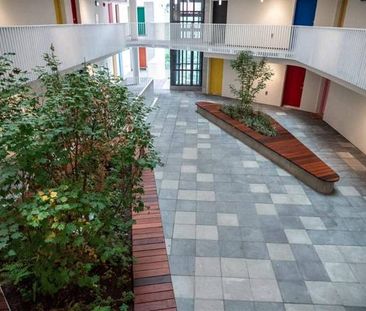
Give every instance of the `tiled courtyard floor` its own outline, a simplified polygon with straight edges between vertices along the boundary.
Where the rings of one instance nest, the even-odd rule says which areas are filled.
[[[200,99],[214,99],[198,93],[162,91],[159,95],[158,108],[150,116],[152,131],[156,137],[156,144],[165,165],[155,171],[172,276],[178,310],[270,311],[274,310],[299,311],[356,311],[366,310],[366,156],[324,123],[304,113],[268,107],[263,108],[279,121],[332,167],[341,177],[335,193],[329,196],[318,194],[258,154],[195,113],[195,102]]]

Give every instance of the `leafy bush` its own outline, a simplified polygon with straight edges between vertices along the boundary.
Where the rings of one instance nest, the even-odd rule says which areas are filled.
[[[31,309],[44,310],[53,307],[68,310],[107,310],[126,307],[125,303],[132,297],[129,289],[131,262],[130,230],[132,225],[131,209],[143,210],[141,177],[143,169],[156,167],[159,160],[154,148],[148,125],[145,121],[148,111],[141,98],[132,98],[120,81],[110,77],[108,71],[95,65],[85,65],[81,70],[61,75],[58,69],[59,63],[51,47],[51,52],[45,55],[46,66],[38,68],[41,85],[38,92],[33,91],[27,84],[25,73],[13,67],[10,54],[0,56],[0,202],[0,253],[2,260],[2,280],[17,289]]]
[[[246,124],[247,126],[264,135],[271,136],[276,136],[276,131],[272,125],[269,117],[262,113],[254,111],[252,103],[253,104],[256,94],[266,88],[266,83],[274,75],[264,59],[257,61],[254,59],[251,53],[247,51],[244,51],[239,53],[236,59],[231,62],[232,67],[239,77],[235,80],[239,83],[239,88],[236,88],[232,85],[230,85],[231,91],[238,100],[238,101],[223,107],[223,111],[232,117]]]

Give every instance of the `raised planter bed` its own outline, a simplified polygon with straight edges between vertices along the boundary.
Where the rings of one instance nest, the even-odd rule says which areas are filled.
[[[132,230],[133,256],[137,259],[133,266],[133,287],[135,296],[134,305],[134,311],[155,311],[159,310],[170,311],[176,310],[176,304],[172,284],[165,242],[158,200],[154,175],[153,171],[145,171],[143,175],[144,191],[145,189],[144,200],[146,210],[138,213],[133,213],[134,224]]]
[[[153,171],[146,171],[143,173],[144,195],[145,211],[137,213],[133,212],[132,218],[136,221],[132,228],[132,233],[133,255],[137,260],[133,265],[133,291],[135,296],[134,303],[134,311],[157,311],[161,310],[168,311],[176,311],[176,305],[170,272],[163,231],[159,206],[154,175]],[[0,311],[10,311],[2,291],[0,291]]]
[[[255,150],[284,169],[315,190],[321,193],[329,194],[333,191],[335,182],[339,181],[339,176],[325,163],[319,158],[309,149],[277,122],[273,119],[273,124],[277,131],[278,135],[274,137],[263,136],[240,122],[233,119],[223,112],[221,110],[222,105],[216,103],[204,102],[197,102],[197,112],[210,121]]]

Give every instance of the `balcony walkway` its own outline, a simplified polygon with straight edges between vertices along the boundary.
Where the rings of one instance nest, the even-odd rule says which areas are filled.
[[[150,116],[152,131],[156,136],[156,145],[166,166],[156,169],[159,200],[178,310],[226,310],[270,311],[274,310],[353,311],[353,307],[366,307],[366,156],[323,122],[306,113],[266,106],[261,108],[272,115],[342,176],[335,193],[327,196],[317,193],[202,118],[195,111],[195,101],[218,99],[193,92],[171,92],[167,90],[159,93],[158,108]]]
[[[138,24],[129,23],[125,24],[56,25],[49,25],[0,27],[0,55],[7,52],[16,52],[15,65],[28,71],[43,63],[42,56],[53,45],[61,62],[60,70],[66,70],[77,67],[84,62],[92,62],[115,54],[129,47],[146,46],[163,48],[192,50],[214,54],[218,57],[232,57],[240,51],[247,50],[260,57],[276,58],[283,62],[302,66],[345,86],[361,94],[366,95],[366,29],[354,29],[330,27],[310,27],[286,25],[255,25],[181,23],[144,23]],[[37,75],[31,74],[30,79],[37,79]]]

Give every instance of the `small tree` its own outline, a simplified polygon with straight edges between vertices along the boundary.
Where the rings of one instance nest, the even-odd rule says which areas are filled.
[[[266,87],[266,82],[272,78],[273,73],[270,67],[266,62],[264,58],[257,62],[249,51],[243,51],[239,53],[237,58],[231,62],[231,67],[236,71],[238,78],[235,80],[239,82],[239,87],[238,89],[231,85],[230,86],[232,93],[240,100],[241,110],[249,112],[252,112],[252,104],[257,93]]]
[[[270,80],[273,75],[273,73],[270,67],[263,58],[257,62],[249,51],[241,51],[236,59],[231,62],[231,66],[237,74],[237,78],[236,80],[239,84],[238,88],[230,84],[231,91],[238,100],[238,101],[224,107],[223,110],[233,118],[243,121],[246,125],[263,134],[269,136],[275,136],[277,131],[272,127],[270,118],[262,113],[254,112],[252,104],[258,92],[266,88],[266,82]]]

